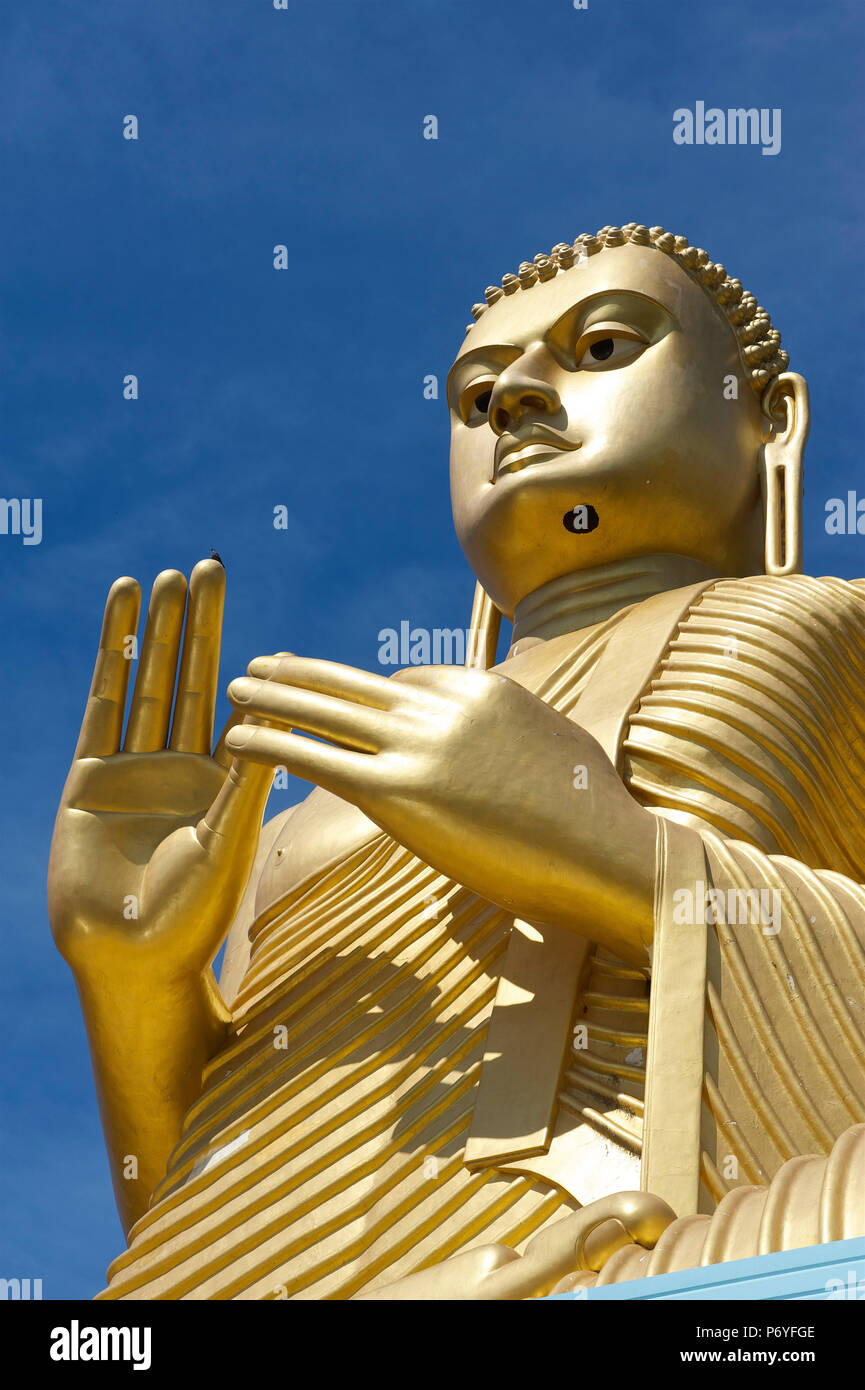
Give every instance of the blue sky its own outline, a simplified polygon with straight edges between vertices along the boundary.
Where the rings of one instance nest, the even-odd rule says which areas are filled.
[[[567,0],[319,0],[276,11],[271,0],[103,0],[7,3],[0,20],[0,187],[4,188],[0,307],[1,494],[44,499],[42,544],[0,535],[0,647],[4,677],[0,852],[3,1028],[0,1276],[42,1277],[45,1297],[88,1297],[102,1285],[107,1262],[122,1248],[74,986],[49,937],[43,885],[52,823],[86,696],[105,592],[115,576],[130,572],[146,586],[166,566],[188,570],[215,545],[229,571],[221,689],[256,655],[284,648],[373,668],[382,626],[465,627],[474,586],[450,526],[445,403],[423,399],[423,377],[445,375],[483,286],[555,243],[610,222],[660,223],[704,247],[765,304],[812,393],[812,431],[806,465],[806,570],[863,576],[863,538],[825,534],[825,500],[863,484],[863,199],[862,2],[593,0],[580,12]],[[782,108],[782,152],[673,144],[673,110],[695,104]],[[139,401],[121,398],[126,373],[140,377]],[[123,116],[139,116],[140,140],[122,139]],[[273,270],[274,244],[288,246],[291,270]],[[438,116],[439,140],[421,138],[425,115]],[[289,507],[288,531],[272,529],[276,504]],[[277,810],[304,792],[300,783],[273,798]]]

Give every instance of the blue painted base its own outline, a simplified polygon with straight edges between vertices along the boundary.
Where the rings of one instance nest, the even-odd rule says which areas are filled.
[[[854,1300],[865,1301],[865,1239],[857,1238],[838,1242],[750,1258],[558,1295],[552,1295],[545,1301],[564,1300],[594,1301],[609,1300]]]

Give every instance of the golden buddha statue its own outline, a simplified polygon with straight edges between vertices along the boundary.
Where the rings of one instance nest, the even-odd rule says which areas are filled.
[[[412,667],[391,678],[285,653],[259,657],[228,687],[235,714],[211,754],[225,571],[211,560],[196,566],[189,585],[173,570],[155,580],[125,735],[126,637],[138,627],[139,586],[120,578],[109,594],[90,700],[57,821],[48,883],[53,931],[78,984],[127,1249],[111,1266],[104,1299],[523,1298],[865,1234],[865,583],[801,575],[802,460],[809,424],[807,390],[754,297],[683,238],[632,223],[559,245],[487,291],[449,375],[454,520],[477,583],[468,666]],[[260,825],[275,766],[317,784],[307,800]],[[494,665],[500,615],[514,623],[507,659]],[[211,965],[228,938],[219,987]]]

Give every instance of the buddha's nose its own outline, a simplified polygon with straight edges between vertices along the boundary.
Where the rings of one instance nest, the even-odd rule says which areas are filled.
[[[489,422],[494,432],[499,435],[515,430],[528,415],[554,415],[561,409],[562,403],[558,391],[538,373],[532,372],[528,364],[523,365],[518,361],[501,373],[492,392],[488,414]]]

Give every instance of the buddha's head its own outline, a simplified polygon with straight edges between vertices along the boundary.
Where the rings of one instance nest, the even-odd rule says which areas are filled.
[[[660,229],[629,224],[558,246],[487,291],[447,380],[452,423],[451,484],[456,531],[473,571],[496,605],[509,617],[520,600],[550,580],[577,571],[646,555],[670,554],[687,557],[722,575],[795,572],[800,566],[801,461],[808,429],[807,389],[801,377],[786,371],[788,359],[764,309],[702,251]]]

